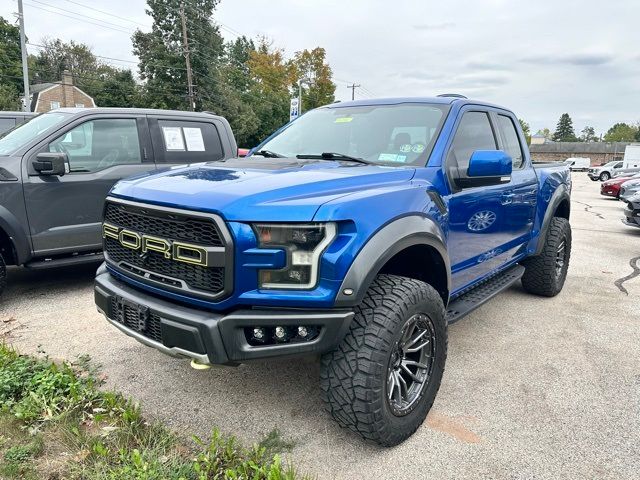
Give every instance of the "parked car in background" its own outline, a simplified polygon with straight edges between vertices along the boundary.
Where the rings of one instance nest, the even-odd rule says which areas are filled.
[[[587,171],[591,165],[591,159],[584,157],[572,157],[567,159],[564,163],[568,166],[571,171]]]
[[[29,120],[37,115],[36,113],[27,112],[7,111],[0,111],[0,136],[4,133],[10,130],[16,126],[21,124]]]
[[[627,206],[624,211],[623,223],[629,226],[640,228],[640,191],[634,195],[627,198],[626,201]]]
[[[588,168],[588,174],[589,178],[594,181],[606,181],[614,177],[633,174],[640,172],[640,166],[630,166],[636,163],[629,163],[625,164],[622,160],[609,162],[602,166],[598,167]]]
[[[634,178],[640,178],[640,173],[630,176],[626,176],[616,177],[606,181],[601,184],[600,191],[601,195],[618,198],[620,198],[620,191],[622,184]]]
[[[32,268],[44,268],[102,260],[101,221],[105,197],[115,182],[124,178],[178,165],[231,158],[237,156],[237,146],[229,125],[224,118],[204,113],[138,109],[84,108],[65,108],[42,114],[6,134],[0,141],[0,292],[6,284],[6,265],[22,265]]]
[[[621,184],[620,188],[619,199],[625,200],[640,191],[640,178],[633,178],[626,181]]]

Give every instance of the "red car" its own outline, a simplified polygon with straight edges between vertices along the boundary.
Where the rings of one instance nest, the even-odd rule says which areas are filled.
[[[622,184],[632,178],[628,176],[618,177],[606,181],[602,183],[600,191],[601,195],[619,198],[620,190]]]

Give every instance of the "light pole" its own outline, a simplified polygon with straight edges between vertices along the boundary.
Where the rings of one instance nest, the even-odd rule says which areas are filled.
[[[310,83],[308,79],[304,78],[300,78],[298,81],[298,94],[299,92],[298,99],[298,111],[300,116],[302,113],[302,84],[305,83],[309,87]]]

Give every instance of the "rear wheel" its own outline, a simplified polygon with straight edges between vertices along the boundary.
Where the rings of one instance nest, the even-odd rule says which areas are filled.
[[[606,181],[610,179],[611,177],[611,175],[607,172],[602,172],[599,177],[601,181]]]
[[[562,289],[566,279],[570,258],[572,237],[570,225],[567,219],[555,217],[551,221],[546,237],[544,247],[540,255],[527,259],[523,263],[526,269],[522,279],[522,284],[525,290],[534,294],[551,297],[557,295]]]
[[[336,350],[322,356],[321,387],[327,409],[341,426],[351,429],[367,439],[385,446],[397,445],[413,434],[423,422],[434,401],[442,379],[447,350],[447,329],[443,301],[433,287],[421,281],[392,275],[379,275],[369,289],[361,304],[356,308],[350,331]]]

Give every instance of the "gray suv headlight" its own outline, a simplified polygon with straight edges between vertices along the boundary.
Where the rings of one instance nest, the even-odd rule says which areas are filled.
[[[324,251],[336,237],[337,232],[336,223],[310,223],[308,224],[254,224],[253,226],[260,248],[280,248],[285,250],[287,254],[287,263],[283,269],[275,270],[259,270],[259,287],[266,289],[310,289],[315,287],[318,281],[320,257]]]

